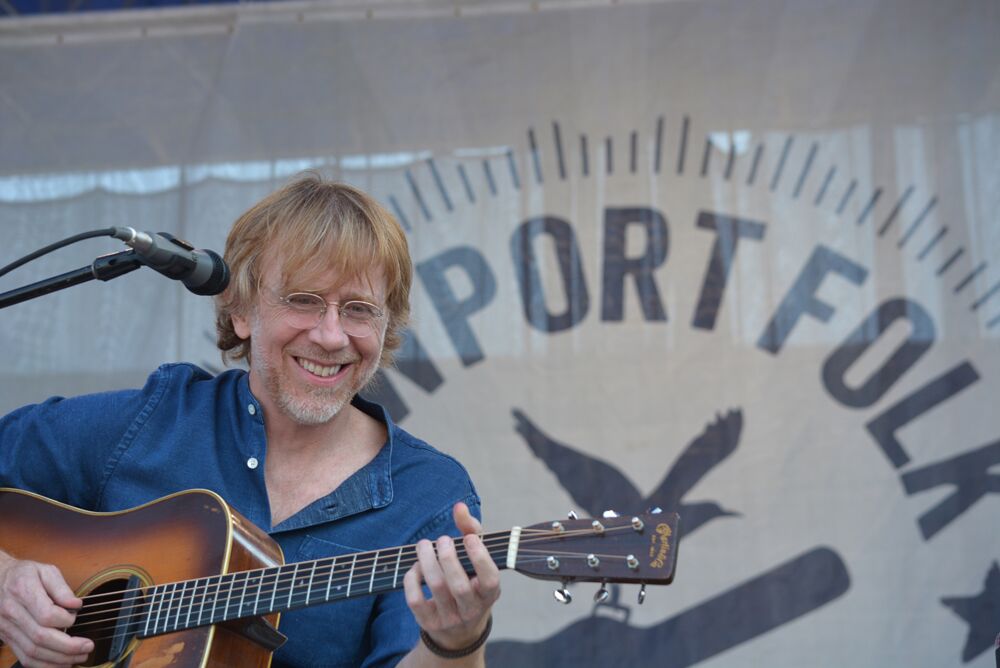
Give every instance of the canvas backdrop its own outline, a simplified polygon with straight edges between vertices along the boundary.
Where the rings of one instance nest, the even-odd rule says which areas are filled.
[[[306,168],[368,189],[402,220],[416,264],[412,328],[398,363],[373,391],[404,427],[465,462],[477,484],[490,530],[612,509],[631,514],[656,505],[683,515],[676,583],[637,603],[635,586],[612,587],[607,603],[593,603],[594,585],[572,585],[572,605],[554,602],[551,584],[506,573],[489,652],[495,666],[992,666],[992,642],[1000,628],[1000,420],[998,416],[1000,309],[1000,5],[986,1],[543,2],[283,3],[0,21],[0,223],[3,264],[72,233],[116,225],[168,232],[220,252],[228,226],[248,206]],[[210,302],[147,269],[105,283],[92,282],[0,312],[0,410],[60,395],[139,385],[157,364],[184,359],[218,371]],[[39,260],[3,278],[4,290],[87,264],[121,244],[93,239]]]

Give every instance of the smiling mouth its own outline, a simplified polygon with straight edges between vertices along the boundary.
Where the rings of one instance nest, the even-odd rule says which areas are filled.
[[[321,365],[303,358],[295,358],[297,362],[302,368],[316,376],[323,377],[329,377],[335,375],[342,369],[344,365]]]

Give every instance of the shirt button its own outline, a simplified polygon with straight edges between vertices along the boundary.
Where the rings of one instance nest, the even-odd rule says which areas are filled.
[[[253,404],[249,404],[247,407],[248,413],[252,416],[256,414],[256,408]]]
[[[249,469],[256,469],[259,464],[258,460],[254,457],[250,457],[246,463]]]

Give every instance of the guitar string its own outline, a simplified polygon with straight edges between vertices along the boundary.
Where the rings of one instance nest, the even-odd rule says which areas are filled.
[[[279,577],[284,577],[297,564],[293,563],[244,571],[239,571],[157,585],[152,585],[97,594],[90,594],[82,598],[85,602],[81,609],[88,607],[87,601],[93,602],[101,598],[117,599],[126,594],[144,594],[155,588],[173,585],[175,590],[181,585],[220,577],[233,579],[236,575],[249,574],[260,574],[265,578],[269,571],[276,571]],[[524,529],[521,535],[520,545],[537,540],[547,540],[553,537],[575,537],[597,535],[590,529],[583,529],[559,532],[550,530]],[[358,559],[354,565],[363,567],[377,559],[382,560],[385,556],[403,551],[415,554],[414,544],[356,553]],[[510,530],[488,534],[481,534],[480,537],[488,551],[494,547],[506,548],[510,535]],[[349,563],[345,560],[354,555],[349,554],[336,557],[326,557],[312,561],[298,562],[302,564],[330,562]],[[455,540],[456,551],[464,551],[464,545],[461,541]],[[631,527],[611,527],[607,531],[623,530]],[[204,587],[217,587],[223,583],[206,583]],[[526,537],[530,533],[531,538]]]
[[[165,587],[171,585],[185,585],[189,583],[205,581],[215,578],[233,578],[238,575],[247,574],[260,574],[263,578],[270,571],[283,574],[292,569],[297,564],[291,563],[254,569],[246,571],[237,571],[158,585],[152,585],[97,594],[90,594],[82,598],[85,602],[83,608],[88,607],[87,601],[94,601],[101,598],[118,598],[125,594],[144,594],[158,587]],[[402,550],[406,552],[415,552],[416,544],[402,545],[382,549],[355,553],[359,559],[356,564],[367,564],[378,553],[381,560],[383,553],[386,555],[398,553]],[[481,539],[488,550],[492,547],[501,546],[509,539],[510,531],[505,531],[492,534],[480,534]],[[302,564],[333,562],[349,563],[350,559],[355,554],[347,554],[334,557],[325,557],[312,561],[298,562]],[[460,541],[456,541],[456,550],[465,548]],[[211,587],[222,583],[208,583],[204,586]]]
[[[273,587],[272,600],[279,600],[278,593],[287,594],[296,588],[295,581],[306,580],[306,572],[299,575],[298,571],[288,568],[295,564],[248,571],[240,571],[222,576],[229,576],[229,583],[207,581],[221,576],[212,576],[162,585],[158,587],[172,586],[171,591],[163,591],[164,599],[169,598],[168,611],[175,606],[181,608],[189,603],[186,599],[190,598],[192,604],[196,597],[204,595],[201,601],[203,606],[211,595],[217,595],[227,588],[231,597],[233,588],[241,586],[253,596],[263,591],[266,585],[270,594]],[[125,593],[136,593],[147,594],[148,590],[143,588],[87,596],[83,599],[105,598],[107,602],[86,604],[80,609],[89,608],[92,612],[79,614],[77,626],[96,623],[92,620],[81,624],[79,620],[90,616],[123,610],[127,604],[117,608],[110,608],[113,604],[121,603]],[[350,568],[348,560],[341,557],[323,559],[305,563],[316,563],[320,581],[325,582],[324,578],[328,578],[332,581],[327,589],[332,589],[334,582],[352,582],[355,578],[349,575]],[[360,583],[365,576],[371,579],[371,570],[366,567],[376,559],[367,557],[354,562],[354,572],[361,571],[363,576],[357,578]],[[501,548],[498,555],[502,556],[507,547],[510,532],[503,532],[505,538],[496,546],[496,540],[491,540],[494,544],[487,547],[490,557],[496,560],[497,555],[492,552],[497,547]],[[543,535],[570,536],[580,534],[593,535],[590,531],[580,531],[556,533],[534,530],[538,535],[533,541],[543,539]],[[400,573],[404,567],[408,568],[419,560],[413,557],[414,551],[410,549],[405,559],[400,559]],[[460,559],[469,559],[463,544],[457,543],[456,552]],[[395,552],[413,547],[412,545],[383,550],[388,556]],[[237,583],[234,576],[242,574],[248,574],[243,580]],[[206,580],[205,584],[198,584],[189,590],[187,584],[196,583]],[[532,537],[521,541],[522,545],[533,542]],[[212,612],[218,608],[218,604],[213,602]],[[385,577],[379,579],[380,586],[385,581]],[[281,585],[291,585],[287,588],[280,590]],[[357,554],[371,555],[375,552]],[[322,583],[317,589],[324,589]],[[316,572],[311,576],[316,579]]]
[[[392,577],[386,577],[388,568],[380,576],[377,571],[373,576],[370,571],[357,579],[361,583],[368,578],[371,592],[359,587],[360,591],[352,592],[354,576],[345,576],[349,569],[346,558],[343,565],[338,568],[336,559],[330,558],[315,561],[311,574],[307,568],[300,575],[297,569],[289,572],[287,566],[273,567],[251,571],[243,571],[227,575],[248,574],[241,583],[230,581],[228,597],[231,599],[233,587],[242,586],[244,591],[241,601],[248,597],[259,596],[266,584],[272,602],[284,598],[290,599],[285,605],[301,604],[310,599],[313,592],[332,591],[338,569],[340,573],[339,583],[347,582],[349,587],[345,599],[353,595],[374,593],[374,585],[377,581],[380,589],[391,581],[394,588],[398,588],[398,573],[405,565],[407,569],[419,560],[408,555],[405,560],[400,560],[399,568]],[[194,603],[196,597],[203,593],[201,602],[203,613],[205,603],[213,594],[217,597],[225,586],[220,582],[197,585],[189,592],[186,585],[219,576],[210,576],[206,578],[170,583],[175,587],[169,592],[164,591],[164,599],[169,597],[171,601],[167,605],[164,627],[168,627],[172,611],[176,606],[175,623],[179,620],[184,607]],[[85,600],[97,597],[116,597],[104,604],[85,604],[83,608],[92,608],[91,612],[78,615],[78,623],[73,625],[74,629],[91,626],[113,621],[117,625],[146,617],[148,613],[144,611],[133,613],[127,617],[117,615],[80,622],[81,617],[89,617],[122,611],[127,607],[146,606],[145,599],[132,605],[124,604],[117,608],[109,607],[116,603],[123,603],[122,596],[126,591],[115,592],[85,597]],[[595,535],[591,529],[585,529],[559,532],[537,530],[528,530],[532,536],[522,539],[522,545],[558,537],[572,537],[582,535]],[[498,536],[502,536],[504,544],[487,546],[487,550],[494,561],[506,551],[510,532],[501,532],[484,536],[484,542],[491,541],[495,543]],[[583,558],[584,553],[545,551],[537,552],[541,557],[521,559],[521,563],[544,562],[549,554]],[[456,554],[461,559],[469,560],[467,552],[461,543],[456,543]],[[384,552],[390,554],[415,547],[411,545],[376,551],[380,554]],[[365,558],[360,560],[362,572],[368,563],[377,562],[375,558]],[[213,601],[209,617],[220,611],[217,602]],[[228,599],[221,610],[225,615],[232,606],[232,601]],[[520,556],[530,555],[536,551],[528,549],[519,551]],[[619,527],[612,527],[606,531],[627,530],[631,525]],[[127,591],[148,593],[147,588],[139,588]],[[319,570],[319,586],[313,585],[317,575]],[[329,565],[318,566],[322,561],[332,561]],[[328,600],[328,593],[319,598],[324,602]],[[594,556],[609,557],[620,557],[620,555],[602,555]],[[254,573],[260,574],[251,585]],[[358,560],[354,564],[354,571],[358,571]],[[294,599],[297,588],[300,595],[298,599]],[[238,604],[240,612],[245,608],[243,604]],[[309,581],[310,585],[303,586],[303,581]],[[342,589],[344,585],[338,585],[337,590]],[[180,598],[174,595],[180,591]],[[304,599],[301,594],[308,594]],[[197,591],[200,586],[203,592]],[[362,554],[377,554],[371,552]],[[205,624],[215,623],[210,621]]]
[[[105,629],[109,632],[102,635],[95,635],[91,633],[86,636],[95,641],[105,640],[122,636],[128,637],[138,634],[139,629],[135,628],[134,622],[142,623],[146,613],[138,613],[125,616],[114,616],[96,620],[92,620],[84,624],[75,624],[68,632],[77,631],[81,626],[96,627],[93,631],[100,632]],[[226,620],[214,621],[210,620],[194,625],[183,624],[183,628],[171,628],[169,613],[162,627],[158,626],[150,637],[219,623]],[[344,599],[370,595],[366,589],[362,591],[343,596]],[[547,557],[541,556],[533,559],[522,559],[521,563],[544,562]],[[303,606],[304,599],[300,596],[288,610]],[[391,578],[375,578],[378,587],[388,583]],[[238,618],[253,616],[265,616],[272,613],[261,613],[257,615],[251,614],[240,614]],[[318,596],[315,604],[329,603],[336,599],[324,600]],[[382,589],[370,593],[381,593]],[[226,605],[223,610],[228,610],[230,606]],[[180,618],[181,614],[179,610],[176,617]],[[124,629],[121,625],[125,621]]]
[[[96,642],[115,638],[119,638],[123,636],[127,638],[136,634],[137,629],[119,631],[115,631],[122,619],[128,619],[130,624],[138,617],[140,620],[144,615],[141,613],[123,617],[113,617],[102,620],[93,620],[84,626],[97,626],[99,631],[102,627],[98,626],[101,622],[109,622],[103,628],[114,632],[101,635],[88,635],[88,637]],[[220,622],[207,621],[203,624],[196,626],[186,626],[182,628],[161,631],[153,634],[150,637],[207,626],[218,623],[226,620],[220,620]],[[544,562],[548,556],[540,556],[532,559],[522,560],[519,562],[538,563]],[[359,594],[353,594],[349,596],[343,596],[344,599],[370,595],[368,591],[364,591]],[[585,556],[582,552],[575,556],[582,558]],[[609,581],[614,581],[616,578],[604,578]],[[240,617],[256,616],[258,615],[240,615]],[[75,625],[70,630],[77,629],[79,625]],[[333,602],[332,598],[331,601],[324,601],[323,603]],[[264,616],[271,613],[260,613]],[[619,555],[604,555],[607,556],[621,556]],[[541,553],[547,555],[546,551]],[[297,607],[306,607],[304,606],[294,606]]]

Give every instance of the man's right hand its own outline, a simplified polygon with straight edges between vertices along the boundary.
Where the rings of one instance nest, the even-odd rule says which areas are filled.
[[[27,561],[16,560],[0,551],[0,637],[13,651],[25,668],[53,668],[82,664],[94,647],[93,642],[87,638],[72,637],[61,630],[71,627],[83,602],[77,598],[56,566]]]

